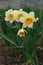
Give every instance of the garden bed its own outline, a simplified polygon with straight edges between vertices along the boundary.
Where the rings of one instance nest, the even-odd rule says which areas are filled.
[[[8,48],[6,47],[4,42],[6,42],[2,39],[0,39],[0,65],[25,65],[24,60],[22,54],[23,53],[19,54],[19,58],[17,59],[16,60],[14,49],[12,45],[11,44]],[[39,60],[40,65],[43,65],[43,49],[40,49],[38,42],[35,46],[36,46],[36,49]],[[33,64],[28,64],[31,65]]]
[[[5,35],[4,34],[1,34],[2,37],[0,37],[0,65],[26,65],[24,60],[23,52],[22,52],[23,50],[21,51],[21,49],[18,50],[18,54],[17,54],[18,56],[16,57],[16,53],[15,50],[17,50],[16,47],[15,47],[15,49],[14,49],[14,46],[13,46],[15,44],[15,40],[13,39],[14,42],[12,42],[12,40],[10,39],[10,37],[7,38],[8,35],[10,36],[9,33],[14,34],[15,31],[13,31],[12,27],[11,30],[10,29],[9,27],[7,28],[7,27],[5,27],[6,25],[4,22],[6,22],[3,19],[5,14],[4,14],[6,10],[8,10],[8,9],[4,10],[3,9],[0,10],[0,15],[2,17],[2,19],[0,18],[0,21],[2,21],[1,24],[2,25],[2,30],[4,30]],[[27,49],[30,49],[30,53],[32,50],[31,50],[33,48],[34,49],[35,48],[36,52],[37,55],[36,55],[36,58],[34,57],[34,53],[32,54],[32,57],[35,63],[36,62],[36,64],[34,64],[34,65],[38,65],[39,62],[39,65],[43,65],[43,39],[42,38],[43,38],[43,34],[41,30],[40,24],[42,26],[42,30],[43,30],[43,25],[42,24],[43,24],[43,15],[42,14],[43,14],[43,10],[41,11],[40,10],[31,10],[29,8],[24,8],[24,11],[26,11],[26,12],[34,11],[36,13],[36,18],[37,16],[40,18],[38,23],[37,23],[38,25],[36,25],[36,31],[38,31],[37,33],[39,33],[39,32],[42,33],[41,36],[39,35],[39,36],[35,35],[36,36],[36,38],[35,37],[32,37],[34,39],[35,38],[35,42],[34,43],[32,42],[32,39],[30,43],[32,43],[32,44],[30,44],[30,47],[26,49],[27,52],[29,51]],[[31,39],[31,37],[29,38],[29,36],[27,37],[27,40],[29,38],[29,40],[28,41],[26,41],[26,43]],[[17,43],[21,43],[23,40],[26,40],[24,37],[22,41],[19,42]],[[33,47],[32,47],[32,44],[35,44],[35,47],[34,47],[34,45],[33,45]],[[34,35],[34,34],[31,33],[30,37],[32,35]],[[28,65],[33,65],[33,64],[30,63]],[[26,48],[25,45],[25,44],[23,49]],[[37,63],[37,57],[38,57],[38,63]],[[28,56],[28,53],[27,53],[27,57],[30,57]],[[11,37],[11,38],[14,37],[15,35]],[[8,31],[8,35],[6,35]],[[12,43],[9,45],[9,43]],[[26,30],[28,31],[29,29]],[[1,38],[3,37],[4,39]],[[32,32],[34,32],[34,30]],[[11,31],[13,32],[11,33]],[[18,39],[20,38],[17,39],[19,41]],[[8,46],[7,43],[8,43]],[[38,38],[36,39],[36,38]],[[41,38],[39,39],[39,38]],[[6,39],[4,40],[4,39]],[[39,40],[37,41],[37,40]],[[39,42],[41,42],[39,43]],[[27,46],[28,47],[28,45]],[[25,50],[24,51],[25,52]],[[29,11],[28,11],[29,10]],[[5,26],[4,25],[5,25]],[[1,28],[0,29],[1,29]],[[32,30],[32,29],[31,29]],[[1,31],[1,30],[0,30]],[[9,30],[10,30],[10,31]],[[40,31],[41,31],[41,32]],[[36,33],[36,32],[35,32]],[[16,38],[15,38],[16,39]],[[42,39],[42,40],[41,39]],[[25,43],[25,42],[24,42]],[[6,44],[5,43],[6,43]],[[28,43],[29,44],[29,43]],[[16,45],[15,46],[16,46]],[[32,47],[32,48],[31,47]],[[34,47],[34,48],[33,47]],[[30,48],[31,48],[31,49]],[[26,53],[25,53],[26,54]],[[30,56],[31,56],[31,55]],[[34,60],[35,59],[35,60]],[[35,61],[36,60],[36,61]]]

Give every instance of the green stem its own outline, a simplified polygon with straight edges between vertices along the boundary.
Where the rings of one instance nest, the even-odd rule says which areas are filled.
[[[38,59],[35,49],[34,51],[35,57],[36,65],[39,65],[38,60]]]

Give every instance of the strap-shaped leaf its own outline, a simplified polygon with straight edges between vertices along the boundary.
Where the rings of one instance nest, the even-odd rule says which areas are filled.
[[[15,48],[23,48],[23,46],[19,46],[14,42],[6,35],[2,32],[0,32],[0,35],[6,40],[15,46]]]

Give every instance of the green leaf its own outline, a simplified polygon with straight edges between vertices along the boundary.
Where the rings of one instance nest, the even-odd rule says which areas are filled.
[[[2,32],[0,32],[0,34],[2,37],[13,45],[14,45],[16,49],[16,47],[19,48],[24,48],[21,46],[19,46],[15,43],[6,35]]]
[[[33,60],[32,58],[33,57],[29,55],[25,49],[26,48],[22,49],[24,56],[25,61],[26,65],[28,65],[28,63],[33,63],[31,64],[36,65]]]
[[[37,54],[35,48],[34,50],[34,58],[35,56],[34,60],[36,65],[39,65]]]

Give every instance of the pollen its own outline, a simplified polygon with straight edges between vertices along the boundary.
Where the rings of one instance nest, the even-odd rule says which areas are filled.
[[[20,35],[24,36],[23,35],[26,33],[21,31],[20,31]]]
[[[8,16],[8,17],[11,21],[14,17],[14,14],[10,13]]]
[[[23,14],[21,13],[19,15],[18,13],[18,18],[19,20],[22,16],[23,18]]]
[[[32,21],[32,18],[26,18],[25,21],[26,26],[27,25],[32,23],[33,19]]]

